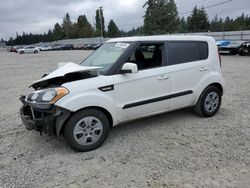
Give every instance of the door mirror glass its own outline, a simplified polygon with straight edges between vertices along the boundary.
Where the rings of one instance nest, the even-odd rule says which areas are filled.
[[[120,73],[124,74],[127,73],[137,73],[138,72],[138,68],[136,64],[135,63],[131,63],[127,62],[128,63],[125,63],[122,67],[120,71]]]

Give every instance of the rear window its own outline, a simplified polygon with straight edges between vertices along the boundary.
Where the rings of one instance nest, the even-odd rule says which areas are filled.
[[[168,43],[168,63],[169,65],[173,65],[178,64],[191,62],[195,61],[204,60],[208,58],[208,45],[206,42],[194,41],[172,41]]]

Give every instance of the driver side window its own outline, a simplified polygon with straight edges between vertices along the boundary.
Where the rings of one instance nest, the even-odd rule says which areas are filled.
[[[143,43],[139,45],[129,58],[128,61],[129,62],[137,64],[139,72],[141,70],[157,67],[159,67],[162,65],[163,43],[155,43],[151,44],[147,43]]]

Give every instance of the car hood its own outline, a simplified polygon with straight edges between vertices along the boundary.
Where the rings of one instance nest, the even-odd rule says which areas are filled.
[[[53,85],[60,85],[67,82],[94,77],[98,76],[100,67],[85,66],[81,66],[81,65],[69,62],[70,63],[58,63],[59,68],[40,79],[31,84],[30,88],[31,87],[35,88],[33,89],[48,87],[46,86]]]

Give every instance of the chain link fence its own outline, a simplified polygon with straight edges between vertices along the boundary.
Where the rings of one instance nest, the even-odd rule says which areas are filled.
[[[71,39],[67,39],[55,41],[48,43],[46,43],[51,45],[58,44],[74,44],[72,45],[84,44],[95,43],[93,44],[103,43],[107,41],[108,40],[110,39],[108,38],[98,37],[96,38],[83,38]]]
[[[214,38],[216,40],[222,40],[239,41],[250,41],[250,30],[245,30],[247,31],[237,31],[221,32],[214,32],[192,33],[182,33],[180,34],[189,35],[197,35],[210,36]]]
[[[214,38],[216,40],[221,40],[240,41],[250,41],[250,30],[245,30],[247,31],[238,31],[220,32],[208,32],[190,33],[180,33],[177,35],[195,35],[210,36]],[[54,41],[50,43],[51,45],[56,44],[71,44],[75,45],[85,43],[83,44],[94,43],[103,43],[108,40],[110,39],[108,38],[96,37],[98,38],[86,38],[70,39],[55,41]]]

